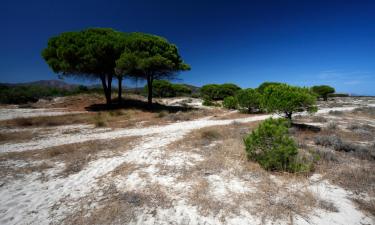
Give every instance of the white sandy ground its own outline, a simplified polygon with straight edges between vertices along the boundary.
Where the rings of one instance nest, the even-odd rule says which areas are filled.
[[[271,115],[261,115],[257,116],[253,116],[239,119],[217,120],[213,120],[211,117],[207,117],[197,120],[174,123],[164,126],[154,126],[142,128],[126,129],[117,129],[113,130],[107,129],[92,129],[92,127],[84,125],[77,125],[78,128],[77,132],[67,132],[67,127],[65,126],[57,127],[56,131],[40,138],[34,139],[28,142],[16,143],[7,143],[0,146],[0,152],[13,152],[31,150],[42,149],[59,145],[76,143],[93,140],[114,139],[122,137],[146,135],[156,134],[162,132],[176,132],[182,129],[192,130],[193,129],[199,129],[207,126],[222,125],[226,125],[235,122],[244,123],[263,120],[273,116]],[[315,114],[325,114],[332,110],[341,111],[350,111],[357,107],[335,107],[337,108],[321,109]],[[69,125],[68,129],[73,129],[73,127]],[[273,117],[277,117],[274,114]]]
[[[62,108],[46,109],[39,109],[19,108],[1,108],[0,111],[0,121],[3,120],[8,120],[18,118],[24,118],[42,116],[56,116],[60,115],[73,114],[82,113],[84,112],[74,111],[76,112],[70,111],[66,111],[66,110]]]
[[[139,190],[148,184],[159,184],[166,188],[174,201],[172,207],[167,209],[158,208],[156,215],[146,208],[143,213],[138,214],[131,224],[261,224],[261,220],[243,209],[236,215],[227,215],[224,221],[220,219],[220,215],[201,215],[196,207],[188,203],[184,195],[189,189],[190,183],[176,181],[175,174],[160,174],[157,165],[174,166],[191,166],[203,159],[200,155],[189,153],[180,153],[165,155],[163,149],[169,144],[180,139],[192,130],[215,125],[225,125],[234,122],[249,122],[267,119],[270,115],[263,115],[239,119],[225,120],[212,120],[206,118],[193,121],[181,122],[158,127],[107,131],[85,131],[73,134],[62,134],[21,144],[1,145],[1,152],[23,151],[33,149],[42,149],[47,147],[98,139],[110,139],[129,136],[143,136],[138,145],[119,156],[108,158],[101,158],[88,164],[82,171],[67,177],[54,177],[60,167],[51,169],[47,175],[50,179],[42,181],[39,173],[32,173],[22,178],[0,184],[0,224],[43,224],[58,223],[67,213],[71,213],[79,208],[78,199],[92,193],[102,194],[97,179],[109,173],[124,163],[130,163],[143,166],[137,170],[125,177],[115,177],[116,186],[120,191]],[[339,187],[334,186],[325,181],[312,184],[310,188],[324,199],[334,201],[340,212],[332,213],[316,209],[311,215],[308,222],[304,219],[295,217],[295,224],[335,224],[339,225],[358,224],[373,224],[374,220],[360,212],[349,199],[350,193]],[[219,198],[230,192],[238,192],[257,191],[250,185],[257,181],[246,181],[234,176],[228,177],[218,174],[207,177],[210,186],[211,194]],[[148,177],[140,176],[140,172],[147,173]],[[280,224],[288,224],[288,222],[280,222]],[[23,166],[21,161],[18,166]]]

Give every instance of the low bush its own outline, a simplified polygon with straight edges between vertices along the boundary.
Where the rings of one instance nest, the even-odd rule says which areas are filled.
[[[375,116],[375,107],[358,107],[360,108],[355,108],[352,112],[356,114],[363,114],[371,116]]]
[[[328,136],[317,136],[314,138],[314,142],[317,146],[318,145],[326,147],[332,147],[336,150],[340,148],[342,144],[342,139],[335,135],[330,135]]]
[[[312,121],[315,122],[319,123],[323,123],[327,122],[327,119],[321,116],[314,116],[313,118],[312,116]]]
[[[204,98],[202,104],[202,105],[207,106],[216,106],[217,107],[221,105],[219,103],[215,103],[215,102],[207,98]]]
[[[326,128],[329,130],[333,130],[337,129],[337,124],[336,123],[331,121],[332,122],[329,122]]]
[[[370,146],[364,146],[357,144],[347,142],[343,141],[338,137],[334,135],[329,135],[331,136],[317,136],[314,138],[314,142],[316,145],[320,145],[326,147],[330,147],[334,149],[336,151],[341,151],[351,153],[354,157],[362,159],[370,160],[374,160],[375,158],[375,144],[374,144]]]
[[[279,171],[285,171],[294,172],[307,171],[310,169],[308,165],[299,162],[297,157],[298,153],[297,143],[289,136],[288,130],[290,123],[284,119],[274,119],[270,118],[259,124],[258,128],[256,129],[244,139],[247,155],[249,159],[256,161],[266,170]]]
[[[339,116],[343,115],[345,113],[343,111],[331,110],[329,112],[330,115]]]
[[[237,109],[238,105],[238,103],[237,98],[236,98],[232,96],[227,96],[229,97],[224,98],[223,103],[223,107],[227,108],[228,109]]]
[[[169,114],[168,111],[164,110],[163,110],[161,111],[157,114],[158,119],[159,118],[162,118],[167,116]]]

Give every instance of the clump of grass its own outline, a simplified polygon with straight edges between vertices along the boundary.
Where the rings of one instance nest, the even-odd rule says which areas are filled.
[[[127,112],[123,110],[112,110],[114,111],[109,111],[109,115],[112,116],[122,116],[127,115]]]
[[[201,138],[207,140],[211,141],[219,139],[221,136],[221,135],[218,131],[214,130],[205,130],[201,132]]]
[[[334,204],[334,203],[324,200],[319,200],[318,203],[319,208],[323,209],[329,212],[339,212],[339,211],[335,205]]]
[[[350,152],[353,156],[361,159],[370,160],[374,160],[375,158],[375,144],[374,144],[370,146],[364,146],[348,142],[342,141],[343,140],[339,137],[335,135],[330,135],[326,136],[317,136],[314,138],[314,142],[316,145],[320,145],[326,147],[331,147],[336,151]]]
[[[163,110],[161,111],[157,114],[158,119],[159,118],[163,118],[167,116],[169,114],[168,111],[164,110]]]
[[[33,123],[31,119],[29,118],[25,118],[21,117],[23,118],[17,118],[12,121],[14,122],[16,126],[26,127],[29,126],[33,126]]]
[[[359,207],[361,209],[366,211],[370,213],[374,216],[375,216],[375,201],[374,199],[368,200],[366,200],[355,198],[353,199],[352,199]]]
[[[364,114],[370,116],[375,116],[375,107],[358,107],[360,108],[355,108],[352,112],[356,114]]]
[[[337,124],[336,123],[331,121],[332,122],[329,122],[326,128],[329,130],[333,130],[337,129]]]
[[[342,111],[333,110],[329,111],[329,113],[330,115],[339,116],[343,115],[345,113]]]
[[[327,122],[327,119],[321,116],[316,116],[312,117],[312,119],[313,122],[322,123]]]
[[[96,127],[103,127],[107,126],[107,121],[104,115],[103,114],[99,112],[99,113],[96,114],[94,118],[94,123]]]

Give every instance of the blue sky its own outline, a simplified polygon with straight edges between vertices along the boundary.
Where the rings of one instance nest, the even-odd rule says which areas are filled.
[[[127,32],[139,31],[161,35],[177,45],[185,61],[191,65],[192,71],[181,73],[182,82],[198,85],[213,83],[233,82],[243,87],[255,87],[265,81],[278,81],[305,86],[320,84],[331,84],[340,92],[375,95],[375,1],[351,1],[287,0],[241,1],[237,0],[225,1],[177,1],[125,0],[119,1],[73,0],[56,1],[52,0],[36,1],[2,0],[0,10],[0,23],[2,31],[0,37],[0,82],[21,82],[45,79],[56,79],[57,75],[53,74],[39,54],[46,45],[48,38],[65,31],[78,30],[89,27],[108,27]],[[66,80],[70,82],[85,82],[83,81]]]

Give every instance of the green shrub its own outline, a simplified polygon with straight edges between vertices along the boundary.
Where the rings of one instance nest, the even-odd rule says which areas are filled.
[[[202,105],[207,106],[216,106],[217,107],[221,105],[219,103],[215,103],[215,102],[207,98],[204,98],[202,104]]]
[[[258,91],[254,89],[249,88],[247,89],[243,89],[239,91],[238,90],[237,96],[238,104],[241,110],[245,111],[249,113],[260,110],[260,105],[261,95]]]
[[[228,109],[237,109],[238,105],[238,103],[237,98],[236,98],[232,96],[227,96],[229,97],[224,98],[223,103],[223,107],[227,108]]]
[[[274,119],[270,118],[259,124],[258,128],[256,129],[244,139],[247,155],[249,159],[256,161],[266,170],[279,171],[285,171],[294,172],[305,171],[309,169],[308,165],[299,163],[297,158],[298,152],[297,145],[293,139],[289,136],[288,132],[289,122],[284,119]]]

